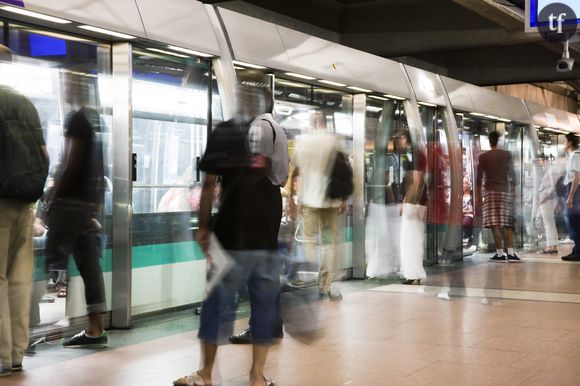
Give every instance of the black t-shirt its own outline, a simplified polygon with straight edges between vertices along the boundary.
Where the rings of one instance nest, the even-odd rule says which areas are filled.
[[[249,124],[238,124],[233,121],[227,121],[218,125],[210,135],[205,153],[199,165],[200,170],[216,175],[221,177],[221,191],[219,211],[215,219],[214,232],[225,249],[234,250],[251,250],[256,249],[275,250],[277,246],[277,236],[281,218],[281,196],[279,187],[273,185],[261,168],[253,167],[254,157],[250,154],[247,144],[247,136],[249,129]]]
[[[69,115],[66,125],[66,138],[77,139],[81,144],[81,159],[80,163],[71,179],[72,183],[67,186],[63,186],[60,192],[61,198],[70,198],[79,200],[90,203],[99,203],[100,182],[103,177],[103,159],[101,142],[94,131],[100,128],[100,118],[98,112],[87,108],[83,108]]]

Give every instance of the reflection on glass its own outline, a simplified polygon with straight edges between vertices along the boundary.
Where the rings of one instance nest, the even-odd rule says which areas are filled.
[[[110,213],[112,192],[110,158],[110,111],[101,104],[99,77],[110,77],[110,58],[109,47],[88,40],[34,28],[10,24],[8,32],[9,44],[15,56],[14,64],[0,68],[0,84],[11,86],[30,98],[38,110],[51,163],[44,197],[38,202],[34,227],[34,246],[35,266],[30,312],[33,337],[37,331],[44,331],[63,327],[65,319],[86,315],[86,310],[82,307],[84,296],[78,285],[81,279],[74,263],[69,263],[68,271],[51,271],[47,277],[44,271],[44,247],[46,240],[46,218],[54,174],[58,171],[64,144],[64,128],[67,115],[81,106],[68,96],[80,93],[84,95],[83,105],[98,112],[101,119],[101,140],[104,152],[105,180],[109,182],[105,188],[105,201],[98,221],[105,226],[102,241],[104,259],[100,259],[107,284],[110,277],[110,217],[104,213]],[[0,39],[3,43],[4,34]]]
[[[202,301],[205,269],[205,258],[193,241],[197,218],[196,214],[199,204],[199,182],[201,178],[196,164],[204,152],[208,130],[208,118],[211,110],[212,121],[222,121],[221,108],[209,62],[193,57],[182,58],[150,52],[136,48],[133,52],[133,124],[132,151],[136,156],[136,180],[133,185],[133,212],[132,237],[133,273],[132,312],[136,314]],[[210,110],[208,95],[211,87],[212,98]]]

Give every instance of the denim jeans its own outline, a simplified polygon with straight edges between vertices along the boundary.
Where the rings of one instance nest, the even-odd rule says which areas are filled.
[[[48,217],[48,228],[46,248],[46,261],[47,269],[66,269],[69,256],[72,252],[77,267],[83,280],[85,288],[85,297],[88,314],[96,314],[106,311],[106,304],[103,275],[99,260],[101,253],[100,231],[96,227],[92,209],[90,205],[78,200],[56,200],[51,206]]]
[[[280,258],[275,251],[253,250],[251,251],[228,251],[235,264],[231,271],[225,276],[222,282],[209,295],[203,303],[200,320],[199,339],[209,344],[223,344],[227,342],[228,337],[232,335],[237,305],[235,293],[247,286],[251,308],[251,323],[250,327],[253,340],[255,344],[271,344],[275,336],[275,331],[278,321],[277,301],[279,290]]]
[[[566,215],[568,219],[567,223],[568,227],[569,236],[574,242],[574,247],[572,251],[572,255],[580,255],[580,189],[577,189],[574,196],[573,201],[573,208],[566,208]]]

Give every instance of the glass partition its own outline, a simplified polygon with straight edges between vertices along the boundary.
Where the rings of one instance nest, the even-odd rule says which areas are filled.
[[[74,263],[70,259],[68,273],[64,270],[49,269],[48,278],[45,272],[45,250],[48,203],[56,172],[62,159],[67,116],[82,106],[96,111],[100,117],[100,127],[94,127],[97,136],[103,145],[106,186],[104,205],[97,219],[103,226],[102,244],[103,248],[101,263],[104,275],[108,309],[111,303],[111,262],[110,257],[111,223],[110,219],[111,195],[111,145],[110,141],[111,125],[110,101],[102,97],[110,87],[110,47],[90,40],[44,30],[41,28],[10,24],[8,30],[8,42],[3,42],[4,35],[0,34],[0,42],[8,45],[15,55],[12,65],[3,65],[0,71],[0,83],[12,87],[26,96],[32,101],[38,111],[50,159],[50,169],[44,195],[36,205],[36,217],[33,231],[35,266],[30,310],[32,334],[44,334],[76,322],[74,318],[86,315],[85,301],[82,281]]]
[[[133,82],[132,86],[133,118],[132,146],[136,164],[136,176],[133,186],[133,221],[132,226],[133,282],[132,299],[133,315],[202,301],[205,276],[205,261],[203,255],[193,240],[197,222],[197,214],[201,189],[197,164],[204,151],[208,132],[208,115],[210,111],[214,121],[221,120],[221,105],[213,97],[217,90],[209,62],[195,57],[165,55],[136,47],[133,51]]]

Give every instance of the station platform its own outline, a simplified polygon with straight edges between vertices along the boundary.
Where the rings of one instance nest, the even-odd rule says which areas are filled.
[[[459,385],[580,385],[580,264],[564,262],[557,257],[544,258],[534,254],[521,254],[522,264],[496,264],[487,262],[488,254],[476,254],[453,266],[432,268],[424,284],[408,286],[397,284],[395,280],[378,280],[350,281],[341,283],[344,299],[340,302],[320,302],[324,328],[316,341],[304,345],[287,334],[273,346],[265,372],[279,385]],[[200,360],[196,331],[199,317],[190,310],[141,320],[130,331],[109,331],[110,347],[102,350],[63,349],[58,341],[39,345],[36,355],[24,358],[25,371],[0,380],[2,386],[58,385],[111,386],[149,386],[172,385],[172,380],[196,370]],[[248,385],[251,345],[227,345],[219,350],[219,369],[222,385]],[[238,332],[247,326],[248,307],[242,305],[236,325]]]

